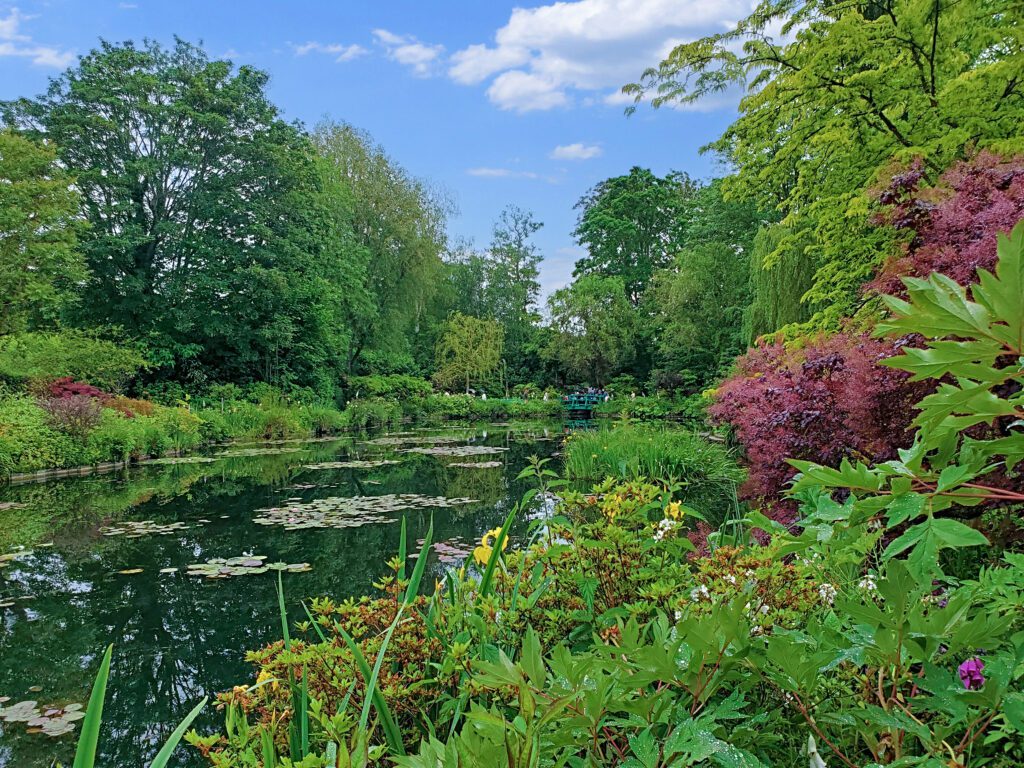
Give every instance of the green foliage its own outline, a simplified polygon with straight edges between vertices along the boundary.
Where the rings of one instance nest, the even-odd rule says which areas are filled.
[[[635,311],[627,297],[625,284],[620,277],[606,277],[594,274],[582,277],[566,288],[556,291],[548,300],[552,326],[556,332],[549,342],[548,356],[560,362],[572,377],[600,386],[625,367],[632,359],[637,320]]]
[[[729,450],[694,433],[676,429],[665,430],[623,426],[573,434],[566,441],[564,464],[566,477],[572,480],[598,480],[607,476],[625,480],[656,479],[679,485],[679,499],[717,524],[721,522],[736,504],[736,489],[744,478],[744,473]]]
[[[0,129],[0,298],[0,336],[21,331],[57,317],[63,305],[73,298],[74,286],[87,275],[81,255],[76,249],[77,234],[82,227],[76,219],[78,200],[71,176],[58,166],[56,152],[52,146],[32,141],[7,129]]]
[[[790,251],[803,243],[816,272],[807,298],[817,305],[813,325],[830,328],[858,309],[861,287],[896,246],[893,232],[869,225],[868,192],[898,165],[922,157],[931,182],[953,161],[980,147],[1009,154],[1021,150],[1020,124],[1024,103],[1021,87],[1022,17],[1021,4],[1008,0],[974,3],[897,0],[881,3],[835,3],[828,0],[763,0],[731,29],[679,45],[659,64],[623,90],[637,97],[652,96],[654,105],[697,102],[736,84],[747,86],[739,117],[711,147],[737,169],[726,181],[726,194],[780,210],[789,233],[769,258],[797,259]]]
[[[477,382],[495,370],[500,363],[504,339],[504,333],[500,324],[494,320],[480,319],[456,313],[447,322],[444,333],[438,342],[436,351],[437,367],[435,379],[440,385],[465,385],[465,392],[469,392],[471,383]]]
[[[427,380],[413,376],[396,374],[394,375],[374,375],[350,377],[348,381],[348,390],[355,397],[385,398],[405,402],[429,396],[433,392],[433,388]]]
[[[127,383],[146,367],[146,362],[141,354],[130,346],[109,341],[83,331],[66,329],[59,332],[38,332],[15,334],[0,338],[0,378],[16,385],[40,383],[56,378],[67,377],[86,382],[106,391],[121,391]]]
[[[686,174],[672,172],[662,179],[646,169],[633,167],[628,175],[609,178],[595,186],[575,205],[580,213],[574,234],[579,244],[587,249],[587,255],[577,262],[574,272],[576,278],[592,275],[619,278],[622,282],[624,293],[634,305],[638,304],[655,272],[668,267],[679,245],[685,205],[697,187]]]
[[[773,333],[786,326],[803,324],[809,320],[813,313],[811,305],[804,301],[804,296],[812,285],[815,270],[814,261],[806,252],[810,241],[808,234],[794,241],[789,227],[780,224],[761,228],[754,239],[749,264],[750,303],[744,315],[744,341],[752,346],[760,337]]]

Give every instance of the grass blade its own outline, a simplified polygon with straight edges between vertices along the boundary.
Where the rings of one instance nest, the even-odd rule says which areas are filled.
[[[286,650],[290,650],[290,639],[283,587],[282,574],[278,570],[278,594],[279,608],[284,646]]]
[[[403,602],[406,606],[411,605],[418,593],[420,583],[424,573],[432,541],[433,527],[432,517],[430,524],[416,562]]]
[[[405,755],[404,744],[400,731],[380,691],[375,686],[371,696],[375,708],[378,714],[387,741],[391,750],[397,755]],[[335,629],[341,636],[350,650],[364,680],[368,682],[372,674],[367,660],[358,645],[348,632],[335,622]]]
[[[94,768],[106,689],[109,676],[113,645],[107,647],[93,686],[83,721],[72,768]]]
[[[150,765],[150,768],[165,768],[172,754],[186,731],[208,702],[208,697],[204,697],[200,703],[196,705],[179,725],[175,729],[167,740]]]
[[[406,516],[402,516],[401,527],[399,550],[398,556],[400,561],[400,566],[398,576],[400,579],[404,579],[406,574],[407,548],[407,537]]]

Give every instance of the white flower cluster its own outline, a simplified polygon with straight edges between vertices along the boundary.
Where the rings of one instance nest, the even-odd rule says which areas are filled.
[[[654,541],[661,541],[673,531],[679,524],[678,522],[665,517],[658,524],[653,535]]]
[[[871,574],[866,574],[858,583],[858,587],[862,590],[869,592],[874,592],[877,590],[877,586],[875,576]]]
[[[710,600],[711,598],[710,592],[705,585],[700,585],[689,592],[691,601],[696,602],[702,599]]]
[[[834,603],[837,592],[836,588],[832,585],[828,583],[822,583],[818,588],[818,592],[821,600],[829,605]]]

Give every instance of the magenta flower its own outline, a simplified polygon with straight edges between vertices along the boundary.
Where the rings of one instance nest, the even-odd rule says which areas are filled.
[[[972,657],[960,665],[958,669],[959,676],[965,688],[969,690],[977,690],[981,689],[985,682],[985,678],[983,674],[984,667],[984,663],[980,658]]]

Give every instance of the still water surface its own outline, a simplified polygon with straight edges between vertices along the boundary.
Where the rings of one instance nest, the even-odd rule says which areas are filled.
[[[275,571],[216,579],[187,575],[187,566],[214,558],[263,555],[266,563],[309,564],[310,571],[283,573],[291,618],[299,619],[302,598],[322,594],[337,598],[373,593],[372,582],[385,573],[385,560],[398,550],[401,516],[407,517],[410,542],[424,536],[432,515],[436,540],[448,558],[471,549],[484,531],[497,526],[527,487],[514,479],[532,453],[546,457],[557,450],[560,424],[527,424],[411,431],[384,437],[348,437],[334,441],[236,445],[211,449],[212,462],[145,465],[121,473],[0,488],[0,554],[26,549],[0,567],[0,694],[13,703],[31,699],[46,707],[86,701],[100,655],[108,642],[115,644],[98,764],[106,768],[136,768],[148,764],[160,743],[200,698],[251,680],[253,673],[243,654],[279,637]],[[267,507],[291,509],[317,499],[408,494],[475,501],[440,507],[418,498],[418,509],[353,514],[346,519],[353,527],[288,529],[254,522]],[[70,765],[78,731],[58,738],[30,732],[25,723],[0,723],[0,768],[46,768],[58,760]],[[166,532],[106,535],[132,521],[185,525]],[[308,464],[355,461],[396,461],[382,466],[309,469]],[[180,768],[203,766],[191,748],[182,745],[171,764]],[[406,452],[410,449],[458,448],[473,445],[469,456]],[[217,727],[219,714],[209,705],[196,725],[203,732]],[[433,553],[428,570],[439,577],[449,565]],[[498,461],[499,467],[471,468],[451,464]],[[480,445],[505,450],[479,454]],[[285,516],[294,526],[306,518]],[[228,450],[244,455],[217,456]]]

